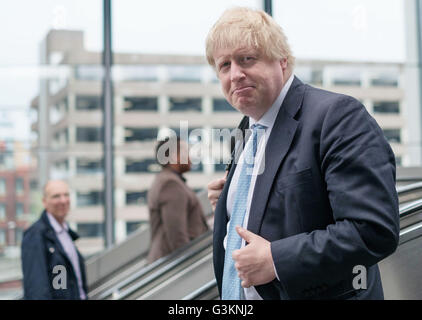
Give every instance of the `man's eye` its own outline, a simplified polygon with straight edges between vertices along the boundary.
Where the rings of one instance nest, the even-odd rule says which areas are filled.
[[[248,62],[253,60],[253,57],[249,56],[246,56],[242,58],[243,63],[244,62]]]
[[[229,62],[225,62],[220,65],[220,70],[221,70],[228,67],[230,64]]]

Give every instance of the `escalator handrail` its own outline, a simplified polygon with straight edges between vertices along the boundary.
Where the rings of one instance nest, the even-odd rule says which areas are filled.
[[[401,207],[400,208],[400,218],[403,218],[422,210],[422,199],[419,199],[407,204],[406,204]]]
[[[212,245],[212,236],[210,241],[192,252],[189,252],[175,259],[163,267],[154,272],[149,276],[127,289],[118,296],[118,301],[132,294],[137,290],[150,282],[155,280],[161,277],[166,273],[179,265],[202,252],[208,248]],[[209,232],[206,233],[209,234]]]
[[[414,183],[402,186],[396,188],[396,190],[399,196],[416,191],[420,189],[422,190],[422,182],[418,182]]]
[[[184,300],[195,300],[209,290],[213,288],[217,285],[216,279],[213,279],[196,290],[186,296],[181,299]]]

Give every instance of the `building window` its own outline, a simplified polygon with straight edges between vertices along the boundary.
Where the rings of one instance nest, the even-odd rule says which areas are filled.
[[[4,178],[0,178],[0,195],[5,195],[6,193],[6,180]]]
[[[333,81],[333,85],[340,86],[361,86],[361,82],[360,79],[346,78],[334,78]]]
[[[169,99],[170,105],[170,111],[173,112],[186,112],[188,111],[201,112],[202,101],[201,98],[174,98],[174,97]]]
[[[6,230],[4,229],[0,229],[0,245],[5,245],[6,243]]]
[[[400,129],[383,129],[383,131],[384,135],[389,143],[401,143],[401,138]]]
[[[391,113],[396,114],[400,113],[399,102],[397,101],[387,102],[389,101],[382,101],[378,102],[374,102],[374,106],[373,107],[374,113]]]
[[[124,100],[124,109],[129,112],[132,111],[158,111],[158,98],[156,97],[125,97]]]
[[[18,195],[22,195],[24,192],[24,182],[23,178],[17,177],[19,178],[16,178],[15,184],[16,194]]]
[[[132,221],[130,222],[126,222],[126,234],[128,235],[133,232],[137,230],[141,225],[148,223],[147,221]]]
[[[68,160],[65,160],[61,161],[54,163],[53,168],[54,175],[61,176],[66,176],[69,170],[69,162]]]
[[[37,189],[38,189],[38,181],[36,180],[31,180],[30,183],[30,190],[33,191]]]
[[[172,82],[200,82],[201,80],[201,66],[168,66],[167,68],[169,76],[169,81]]]
[[[20,245],[22,242],[24,230],[20,228],[15,228],[15,243],[18,245]]]
[[[398,85],[398,75],[397,73],[395,74],[382,74],[372,78],[371,81],[371,85],[374,86],[394,87],[397,87]]]
[[[102,165],[102,161],[100,160],[81,159],[77,159],[77,166],[76,170],[77,174],[101,174],[103,170]]]
[[[0,220],[5,220],[6,218],[6,204],[4,203],[0,203]]]
[[[161,166],[157,163],[156,159],[144,159],[140,160],[130,159],[126,159],[126,163],[125,172],[128,173],[155,173],[159,171],[160,171]]]
[[[24,213],[24,204],[19,202],[17,202],[16,205],[16,218],[21,218]]]
[[[126,234],[128,235],[137,230],[144,224],[148,224],[148,221],[130,221],[126,222]]]
[[[86,142],[90,143],[95,142],[102,142],[102,137],[101,130],[100,128],[92,127],[77,127],[76,130],[76,141],[79,142]]]
[[[315,69],[310,66],[303,65],[305,66],[299,66],[295,68],[295,72],[298,76],[303,82],[315,85],[322,85],[323,81],[323,70],[321,69],[315,68]]]
[[[67,129],[65,129],[55,133],[54,135],[54,139],[55,143],[62,145],[66,145],[67,144],[69,140],[68,137],[68,133]]]
[[[82,80],[95,81],[100,81],[103,77],[103,70],[102,66],[96,65],[79,65],[75,67],[75,75],[76,79]]]
[[[234,112],[237,110],[231,106],[225,99],[219,99],[215,98],[217,99],[213,99],[213,111],[216,112]]]
[[[395,158],[396,166],[402,166],[402,158],[403,157],[399,156]]]
[[[361,86],[361,70],[352,66],[335,66],[330,68],[329,66],[326,70],[331,76],[332,82],[333,85],[342,86]]]
[[[100,102],[100,97],[96,96],[77,96],[76,99],[76,110],[99,110],[101,109]]]
[[[202,162],[198,162],[200,163],[196,163],[194,164],[192,163],[190,171],[193,172],[203,172],[203,166]]]
[[[227,164],[223,163],[218,163],[214,164],[214,171],[217,172],[225,172],[226,170]]]
[[[154,82],[158,81],[158,73],[159,67],[156,65],[115,65],[113,71],[114,79],[118,81],[135,81],[150,82]]]
[[[93,206],[97,206],[102,205],[103,201],[103,192],[101,191],[92,191],[88,192],[77,192],[77,206],[80,207]]]
[[[208,133],[203,128],[197,127],[192,127],[187,130],[187,135],[188,141],[186,141],[190,144],[194,144],[199,142],[202,141],[202,137]],[[186,132],[184,132],[178,128],[174,127],[169,129],[171,130],[170,131],[183,140],[187,140],[185,138]]]
[[[150,141],[155,141],[157,138],[158,132],[158,128],[125,128],[125,142],[130,142],[143,141],[141,142]]]
[[[87,238],[102,237],[103,233],[103,223],[78,223],[77,226],[77,232],[80,237]]]
[[[126,205],[142,205],[147,203],[147,191],[139,191],[141,192],[135,191],[127,191],[126,194]]]

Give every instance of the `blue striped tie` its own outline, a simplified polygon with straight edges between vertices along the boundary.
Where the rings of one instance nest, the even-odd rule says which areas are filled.
[[[222,300],[239,300],[244,299],[244,294],[240,279],[235,268],[232,256],[233,251],[241,248],[242,239],[235,230],[236,225],[242,226],[247,207],[247,199],[250,187],[251,179],[254,166],[254,160],[257,149],[257,138],[258,130],[265,130],[266,127],[259,124],[254,124],[252,127],[252,143],[248,143],[244,152],[244,159],[241,171],[239,177],[232,211],[230,219],[225,256],[222,289]]]

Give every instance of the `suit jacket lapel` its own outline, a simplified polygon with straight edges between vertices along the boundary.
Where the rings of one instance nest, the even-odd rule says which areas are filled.
[[[269,138],[267,142],[265,153],[265,167],[263,173],[257,177],[252,200],[248,225],[248,230],[254,233],[259,234],[260,229],[264,215],[268,199],[275,177],[280,166],[291,145],[299,122],[293,118],[300,108],[303,98],[305,87],[301,81],[295,77],[279,111]]]

